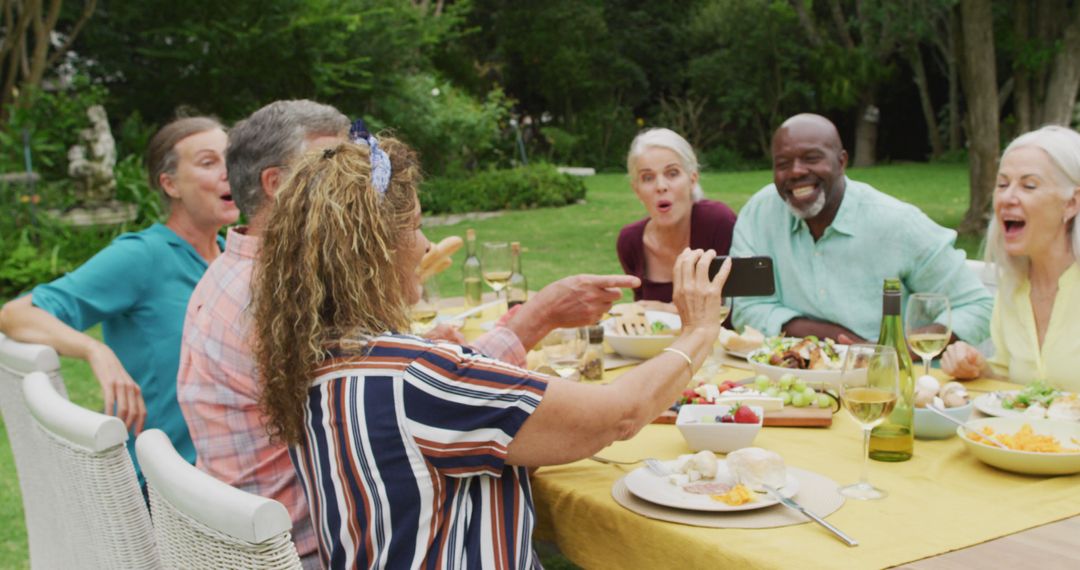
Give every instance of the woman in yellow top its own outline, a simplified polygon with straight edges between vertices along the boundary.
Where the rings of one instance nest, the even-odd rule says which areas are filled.
[[[1018,137],[1004,151],[999,169],[993,201],[993,216],[987,233],[987,260],[997,265],[1000,279],[991,324],[991,333],[996,354],[988,361],[970,345],[960,342],[949,347],[942,360],[942,371],[957,378],[968,379],[983,376],[996,376],[1023,383],[1044,379],[1059,389],[1080,392],[1080,320],[1075,318],[1080,312],[1080,232],[1075,219],[1080,208],[1080,134],[1066,127],[1048,126]]]

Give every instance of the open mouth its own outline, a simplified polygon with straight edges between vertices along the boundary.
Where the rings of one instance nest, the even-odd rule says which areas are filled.
[[[658,211],[663,212],[667,212],[671,210],[672,206],[672,202],[664,200],[660,200],[662,201],[657,202],[657,207]]]
[[[232,203],[233,199],[231,194],[226,194],[222,196],[221,195],[221,200],[226,201],[224,202]]]
[[[805,185],[797,187],[791,189],[791,194],[796,200],[803,201],[810,199],[813,196],[817,189],[816,185]]]
[[[1019,220],[1003,220],[1003,224],[1006,236],[1013,236],[1020,233],[1024,229],[1026,222]]]

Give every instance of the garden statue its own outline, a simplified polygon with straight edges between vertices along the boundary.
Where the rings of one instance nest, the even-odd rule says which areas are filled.
[[[112,199],[116,184],[113,170],[116,163],[116,153],[115,142],[110,129],[104,107],[95,104],[86,111],[92,125],[80,132],[81,143],[70,148],[68,152],[69,167],[67,172],[74,180],[76,202],[83,205],[108,203]]]

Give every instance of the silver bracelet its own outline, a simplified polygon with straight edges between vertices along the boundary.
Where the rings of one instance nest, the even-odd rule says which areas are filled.
[[[668,352],[676,354],[682,357],[686,362],[689,368],[691,376],[695,373],[693,361],[689,355],[683,351],[676,348],[671,347],[667,347],[662,350],[664,352]]]

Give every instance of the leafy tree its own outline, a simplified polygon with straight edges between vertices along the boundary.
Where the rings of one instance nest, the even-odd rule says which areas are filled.
[[[815,109],[815,86],[804,70],[809,69],[812,55],[799,38],[801,34],[794,10],[784,1],[762,2],[758,0],[713,0],[702,4],[694,14],[688,30],[694,55],[687,65],[691,93],[707,98],[710,123],[702,129],[719,135],[713,139],[700,139],[692,142],[704,148],[722,139],[726,145],[750,155],[769,156],[772,132],[784,118],[797,112]]]
[[[0,119],[7,119],[9,105],[16,101],[25,108],[34,90],[41,86],[47,72],[55,66],[68,51],[84,26],[95,10],[96,0],[83,0],[77,13],[69,6],[67,11],[62,0],[53,0],[47,3],[43,0],[0,0],[0,16],[2,20],[0,42]]]

